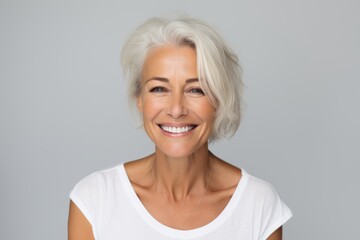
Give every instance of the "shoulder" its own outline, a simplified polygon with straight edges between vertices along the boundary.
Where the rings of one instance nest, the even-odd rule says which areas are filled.
[[[280,196],[274,185],[267,181],[258,177],[254,176],[250,174],[244,170],[242,170],[244,179],[245,182],[246,180],[246,185],[245,192],[244,196],[251,199],[256,203],[261,205],[270,207],[282,203]]]
[[[263,179],[252,175],[244,170],[243,171],[242,170],[243,174],[244,175],[246,176],[248,182],[247,183],[249,190],[250,190],[256,193],[266,195],[270,195],[277,194],[277,192],[274,186],[269,182]]]
[[[261,208],[261,214],[264,219],[281,219],[283,223],[289,219],[292,215],[291,211],[281,198],[278,192],[272,184],[260,178],[251,175],[246,172],[245,171],[245,175],[247,179],[247,182],[245,191],[244,196],[247,200],[252,202],[254,207],[260,211]]]
[[[117,166],[102,170],[94,172],[80,180],[71,191],[69,196],[72,201],[80,210],[88,220],[93,225],[96,218],[100,215],[104,206],[108,203],[109,193],[114,192],[113,189],[121,189],[118,187],[119,179],[119,173],[121,165],[117,165]]]
[[[78,182],[73,189],[70,194],[71,199],[80,197],[93,198],[99,198],[110,186],[115,184],[119,176],[119,171],[121,164],[116,166],[94,172],[85,177]]]
[[[288,207],[282,200],[278,192],[272,184],[260,178],[254,176],[250,174],[243,170],[243,177],[246,182],[242,198],[244,201],[243,203],[251,209],[251,213],[258,221],[257,225],[261,238],[259,239],[267,239],[274,231],[280,227],[292,217],[292,212]]]
[[[120,165],[118,165],[108,168],[94,172],[88,175],[79,181],[77,185],[83,185],[100,183],[104,183],[108,181],[117,176],[119,168],[120,168],[122,164]]]

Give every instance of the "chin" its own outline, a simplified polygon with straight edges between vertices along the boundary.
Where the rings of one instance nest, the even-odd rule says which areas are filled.
[[[190,156],[193,152],[194,151],[187,150],[183,148],[177,148],[172,147],[174,148],[167,148],[163,149],[159,148],[157,149],[161,151],[160,152],[165,155],[172,158],[181,158]]]
[[[202,146],[190,146],[186,144],[168,144],[170,145],[157,146],[157,150],[161,152],[165,155],[169,157],[176,158],[182,158],[187,157],[193,154],[203,147],[206,147],[207,150],[207,145],[205,144],[200,145]]]

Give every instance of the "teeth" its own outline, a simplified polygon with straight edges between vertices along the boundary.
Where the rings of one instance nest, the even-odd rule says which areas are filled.
[[[182,133],[187,132],[194,128],[194,126],[178,127],[172,127],[160,125],[161,128],[166,131],[172,133]]]

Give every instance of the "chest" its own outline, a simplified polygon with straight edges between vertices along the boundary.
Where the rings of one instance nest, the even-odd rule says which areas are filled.
[[[218,217],[230,201],[232,194],[231,190],[227,192],[208,192],[204,195],[198,194],[200,195],[191,196],[177,201],[172,198],[165,195],[156,194],[149,192],[138,194],[139,199],[144,207],[152,217],[162,224],[175,229],[188,230],[198,228],[208,224]]]

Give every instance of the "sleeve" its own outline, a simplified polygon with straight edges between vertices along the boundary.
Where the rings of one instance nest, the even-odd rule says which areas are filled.
[[[69,195],[70,198],[76,205],[84,215],[95,230],[96,220],[98,218],[99,208],[101,204],[102,200],[103,193],[102,195],[103,188],[100,174],[94,173],[84,178],[78,182],[72,190]]]
[[[265,240],[276,230],[289,220],[292,216],[292,212],[288,207],[281,199],[278,193],[271,184],[268,184],[267,188],[264,192],[263,199],[263,206],[261,227],[260,228],[261,232],[260,236],[260,240]]]

